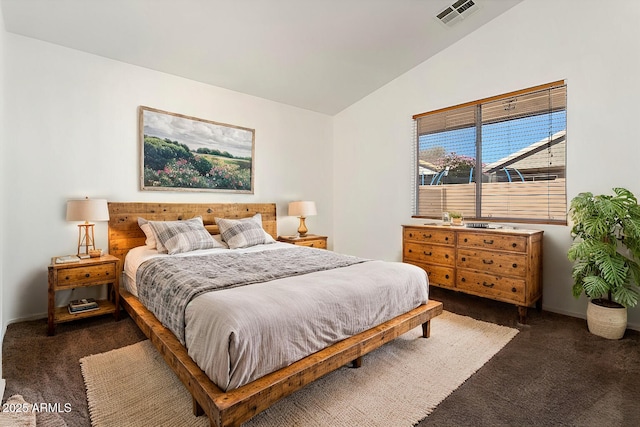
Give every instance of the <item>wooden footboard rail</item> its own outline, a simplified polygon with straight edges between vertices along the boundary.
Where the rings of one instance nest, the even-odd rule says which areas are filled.
[[[194,412],[206,413],[213,427],[238,426],[281,399],[330,372],[360,358],[364,355],[416,327],[422,324],[424,337],[429,337],[430,320],[443,312],[442,302],[431,301],[380,325],[339,342],[288,366],[239,388],[225,392],[216,386],[189,356],[185,347],[181,345],[173,333],[166,328],[129,292],[122,290],[122,305],[140,328],[158,350],[192,395],[194,400]]]

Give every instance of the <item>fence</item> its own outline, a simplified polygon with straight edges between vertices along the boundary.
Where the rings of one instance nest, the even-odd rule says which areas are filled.
[[[541,219],[562,220],[566,219],[567,209],[565,179],[561,178],[554,180],[540,181],[482,183],[482,217],[487,218]],[[456,211],[461,212],[467,217],[475,216],[475,203],[476,187],[475,183],[465,184],[423,185],[419,186],[418,210],[417,214],[421,216],[440,218],[443,211]]]

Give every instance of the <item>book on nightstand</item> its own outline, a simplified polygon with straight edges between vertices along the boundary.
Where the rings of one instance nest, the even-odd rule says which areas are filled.
[[[66,263],[79,262],[81,258],[76,255],[67,255],[65,256],[60,256],[55,258],[55,263],[57,264]]]
[[[70,314],[87,311],[94,310],[99,308],[98,304],[94,298],[88,298],[84,299],[75,300],[71,301],[68,306],[68,310]]]

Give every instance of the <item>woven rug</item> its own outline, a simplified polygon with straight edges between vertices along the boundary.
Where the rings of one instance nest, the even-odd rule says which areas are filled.
[[[446,312],[432,320],[430,339],[421,339],[421,327],[416,328],[364,357],[362,367],[357,369],[344,367],[320,379],[277,403],[245,424],[249,427],[295,426],[412,426],[429,415],[437,405],[490,359],[518,333],[514,329]],[[191,397],[148,340],[124,348],[86,357],[80,360],[86,387],[92,426],[210,426],[205,416],[197,417],[192,415]]]
[[[36,416],[37,412],[33,410],[32,404],[26,402],[21,395],[13,395],[6,400],[2,407],[2,411],[0,411],[0,427],[36,427]]]

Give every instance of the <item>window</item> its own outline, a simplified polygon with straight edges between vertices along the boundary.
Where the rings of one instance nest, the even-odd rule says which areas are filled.
[[[561,81],[414,116],[417,148],[417,171],[415,217],[441,218],[444,211],[461,211],[466,219],[566,224],[567,203],[566,194],[566,84]]]

